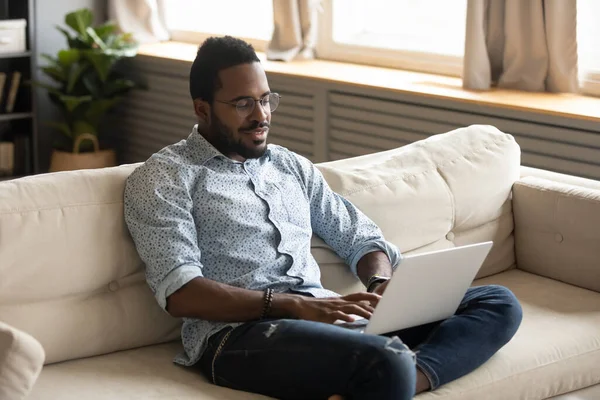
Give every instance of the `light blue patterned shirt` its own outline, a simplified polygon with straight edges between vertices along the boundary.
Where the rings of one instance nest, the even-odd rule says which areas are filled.
[[[270,144],[261,158],[239,162],[227,158],[202,137],[195,126],[188,138],[161,150],[136,169],[127,180],[125,191],[125,218],[141,259],[145,262],[147,281],[161,307],[165,310],[167,298],[192,279],[202,277],[237,287],[255,290],[271,288],[276,292],[294,291],[307,293],[317,297],[330,297],[338,295],[321,287],[319,267],[311,254],[310,240],[313,232],[324,240],[350,267],[355,275],[358,261],[368,252],[383,250],[395,268],[401,259],[398,249],[384,239],[379,228],[368,218],[348,201],[331,190],[318,170],[309,160],[282,147]],[[240,323],[223,323],[184,317],[182,337],[185,353],[176,357],[175,362],[189,366],[198,361],[210,336],[227,326],[236,326]]]

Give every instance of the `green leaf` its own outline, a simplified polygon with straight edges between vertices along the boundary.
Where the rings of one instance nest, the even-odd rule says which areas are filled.
[[[65,29],[59,26],[55,26],[55,28],[61,32],[66,38],[69,43],[73,39],[70,33]]]
[[[71,129],[68,124],[64,122],[47,121],[43,124],[49,127],[54,128],[65,135],[66,136],[70,138],[74,137],[73,136]]]
[[[70,94],[73,90],[79,79],[79,78],[83,72],[89,68],[89,64],[77,64],[77,65],[71,68],[69,72],[67,87],[66,91]]]
[[[73,64],[80,60],[80,50],[76,49],[69,49],[65,50],[60,50],[58,53],[58,61],[63,67],[68,68]]]
[[[102,83],[99,79],[96,73],[92,70],[86,71],[83,75],[81,79],[85,87],[91,95],[95,98],[101,97]]]
[[[92,27],[88,27],[86,31],[93,41],[97,46],[99,48],[103,50],[107,50],[107,46],[106,45],[101,38],[100,38]]]
[[[49,93],[52,93],[58,96],[62,95],[63,93],[57,88],[45,83],[38,81],[33,81],[30,83],[34,86],[39,87],[46,89]]]
[[[87,120],[92,121],[99,123],[101,118],[110,110],[123,99],[119,97],[115,97],[110,99],[103,99],[93,100],[89,105],[84,115]]]
[[[66,15],[65,19],[65,23],[75,31],[79,33],[83,37],[87,39],[87,28],[91,26],[93,21],[93,15],[90,9],[80,9]]]
[[[101,81],[104,82],[107,80],[110,70],[115,61],[114,58],[106,54],[99,52],[89,51],[85,51],[85,56],[91,63],[98,74]]]
[[[82,120],[77,120],[73,122],[72,126],[75,136],[77,136],[84,133],[90,133],[95,135],[97,134],[97,130],[96,126],[95,126],[88,121]]]
[[[62,95],[58,97],[65,106],[67,112],[72,113],[79,106],[84,103],[92,101],[92,96],[74,96]]]
[[[86,50],[91,48],[93,42],[92,42],[88,36],[84,37],[86,38],[76,37],[69,41],[69,47],[75,49],[79,49]]]
[[[111,97],[114,95],[123,94],[131,89],[136,87],[136,83],[134,81],[126,79],[115,79],[117,80],[107,82],[104,87],[104,91],[103,95],[106,97]]]
[[[58,59],[48,54],[45,53],[40,55],[41,57],[42,58],[46,60],[49,64],[54,65],[58,65]]]
[[[114,49],[108,49],[103,52],[106,54],[115,57],[119,58],[128,57],[135,57],[137,54],[137,47],[130,47],[132,48]]]
[[[56,66],[48,66],[46,67],[42,67],[41,70],[47,75],[51,78],[60,83],[64,83],[67,79],[65,71],[61,68]]]
[[[110,21],[105,23],[94,28],[96,34],[104,41],[110,36],[115,36],[114,33],[116,32],[117,28],[116,24]]]

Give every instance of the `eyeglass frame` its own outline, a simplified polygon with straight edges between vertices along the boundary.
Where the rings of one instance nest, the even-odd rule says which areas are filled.
[[[217,102],[229,105],[235,107],[237,112],[239,116],[245,118],[252,114],[255,110],[257,103],[260,103],[261,107],[266,111],[266,107],[263,103],[264,99],[274,95],[277,96],[280,102],[282,96],[279,93],[273,92],[264,95],[263,97],[256,99],[252,97],[248,96],[232,101],[214,100]],[[253,100],[253,107],[246,115],[242,115],[238,107],[238,103],[245,100]],[[271,110],[269,106],[269,112],[274,112],[274,110]],[[278,105],[279,107],[279,102]]]

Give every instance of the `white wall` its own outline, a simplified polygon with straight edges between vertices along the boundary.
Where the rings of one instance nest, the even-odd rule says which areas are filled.
[[[64,26],[64,17],[67,13],[80,8],[90,8],[94,12],[97,22],[103,22],[106,18],[106,0],[35,0],[35,41],[36,47],[35,56],[37,63],[43,65],[44,61],[39,56],[45,53],[54,55],[59,50],[66,47],[66,38],[54,27],[57,25]],[[40,173],[47,170],[52,147],[52,134],[48,128],[44,126],[43,121],[58,119],[57,111],[49,100],[46,93],[43,89],[37,89],[35,98],[38,114],[38,152]],[[46,80],[45,76],[38,69],[36,80]]]

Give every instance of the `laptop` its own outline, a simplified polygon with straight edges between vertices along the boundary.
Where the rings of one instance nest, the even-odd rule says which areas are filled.
[[[371,334],[383,334],[446,319],[454,315],[463,298],[492,247],[493,241],[480,243],[414,255],[404,256],[369,320],[358,316],[354,322],[336,321],[337,325]]]

